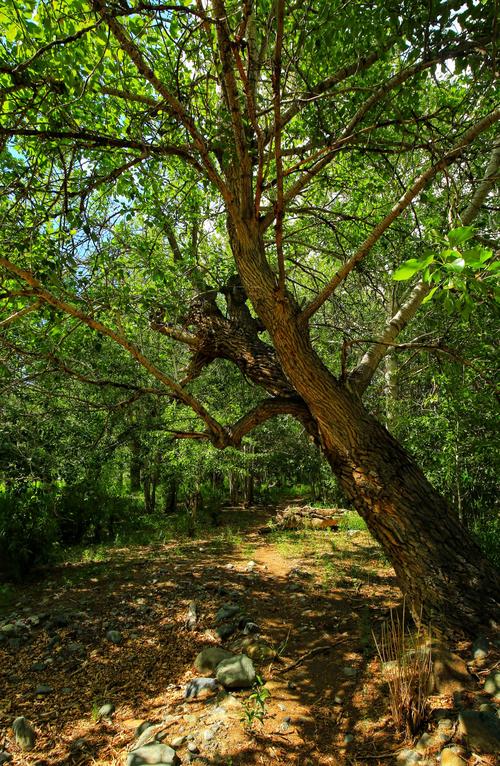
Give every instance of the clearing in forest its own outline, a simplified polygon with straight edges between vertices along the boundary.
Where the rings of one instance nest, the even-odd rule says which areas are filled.
[[[12,625],[10,636],[0,644],[0,746],[14,755],[14,764],[47,765],[125,764],[127,754],[137,742],[137,730],[145,721],[154,724],[166,743],[175,743],[181,761],[238,766],[253,764],[376,764],[381,754],[384,764],[393,764],[402,745],[390,723],[386,689],[381,678],[372,633],[400,601],[394,572],[367,531],[356,529],[275,532],[261,536],[257,529],[269,520],[269,509],[227,510],[221,514],[221,526],[203,539],[133,548],[111,549],[104,560],[64,565],[48,572],[45,581],[20,588],[13,603],[0,616]],[[263,685],[249,689],[189,700],[184,697],[186,685],[199,674],[192,665],[198,653],[211,644],[251,654]],[[222,641],[216,630],[229,622],[220,619],[220,609],[227,604],[238,606],[237,619],[243,615],[260,629],[244,637],[240,628]],[[34,751],[22,753],[13,742],[12,720],[23,715],[34,724],[38,737]],[[102,715],[101,707],[109,702],[114,708],[112,715]]]

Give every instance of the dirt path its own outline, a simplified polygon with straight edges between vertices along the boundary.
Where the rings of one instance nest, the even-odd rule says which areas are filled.
[[[392,571],[367,533],[321,531],[260,537],[256,530],[270,513],[266,510],[252,509],[223,513],[222,528],[205,539],[178,545],[171,544],[111,551],[108,560],[60,567],[41,583],[19,590],[18,600],[0,619],[14,627],[0,646],[0,746],[14,755],[14,764],[45,766],[125,763],[126,753],[136,741],[135,730],[142,721],[156,723],[168,742],[191,737],[177,747],[181,761],[236,766],[255,764],[326,765],[376,763],[373,754],[398,748],[388,726],[386,702],[376,674],[371,632],[400,599]],[[251,712],[259,707],[246,691],[188,703],[184,698],[185,685],[197,675],[192,663],[200,649],[217,643],[237,652],[245,639],[239,631],[222,643],[216,632],[216,611],[226,602],[238,603],[242,612],[259,625],[261,645],[268,646],[267,657],[254,660],[270,696],[265,702],[262,724]],[[23,754],[15,745],[10,727],[14,718],[23,714],[33,723],[38,735],[36,750]],[[184,627],[188,606],[194,599],[199,618],[193,631]],[[107,701],[116,707],[112,717],[99,719],[98,709]],[[122,641],[115,645],[106,637],[109,630],[119,631]],[[235,518],[244,531],[232,533]],[[187,744],[199,752],[189,753]]]

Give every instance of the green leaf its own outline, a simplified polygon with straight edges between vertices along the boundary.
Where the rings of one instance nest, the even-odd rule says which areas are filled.
[[[465,266],[465,261],[461,256],[450,263],[447,263],[446,266],[447,269],[455,272],[462,272]]]
[[[426,268],[433,260],[433,255],[426,256],[428,257],[417,259],[409,259],[399,266],[393,274],[393,280],[398,281],[403,281],[409,279],[418,272]]]
[[[470,226],[464,226],[466,227],[461,227],[451,230],[448,235],[448,239],[452,247],[458,247],[462,244],[467,241],[474,236],[475,231],[474,227]]]

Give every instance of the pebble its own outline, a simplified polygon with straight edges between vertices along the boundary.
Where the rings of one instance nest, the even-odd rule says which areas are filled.
[[[176,737],[171,740],[171,744],[173,748],[178,748],[182,746],[186,741],[187,737],[185,735],[181,735]]]
[[[481,660],[486,658],[489,652],[489,644],[487,640],[482,637],[478,637],[474,642],[472,646],[472,653],[474,660]]]
[[[100,708],[98,712],[99,717],[101,718],[110,717],[115,711],[115,707],[113,703],[104,703]]]
[[[342,671],[345,677],[355,677],[357,674],[357,670],[351,667],[346,666],[342,668]]]
[[[44,695],[49,694],[53,691],[53,687],[52,687],[48,685],[43,685],[43,684],[38,686],[35,690],[35,694],[38,695]]]
[[[106,634],[106,638],[112,643],[116,645],[117,645],[121,644],[123,640],[123,636],[122,635],[119,631],[115,630],[108,630]]]

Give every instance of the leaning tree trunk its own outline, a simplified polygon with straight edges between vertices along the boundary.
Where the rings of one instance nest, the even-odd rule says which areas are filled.
[[[344,492],[365,520],[371,532],[380,543],[392,563],[415,618],[423,617],[448,633],[474,633],[478,627],[500,621],[500,576],[484,558],[478,547],[441,496],[432,487],[414,461],[384,427],[366,411],[359,396],[331,374],[312,347],[307,326],[302,322],[298,307],[290,296],[280,292],[264,257],[264,249],[257,232],[254,240],[248,237],[249,229],[236,232],[230,227],[236,259],[246,292],[269,332],[285,374],[310,411],[320,446],[338,479]]]

